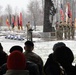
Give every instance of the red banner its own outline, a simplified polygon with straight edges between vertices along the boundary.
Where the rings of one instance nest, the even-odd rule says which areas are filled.
[[[22,26],[22,13],[20,13],[20,26]]]
[[[61,5],[60,11],[61,21],[64,21],[64,14],[62,4]]]

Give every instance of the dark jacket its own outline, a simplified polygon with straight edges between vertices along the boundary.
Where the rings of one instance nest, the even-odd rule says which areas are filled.
[[[0,66],[1,66],[5,63],[7,62],[7,58],[8,56],[4,51],[0,51]]]
[[[47,75],[60,75],[60,68],[58,64],[59,63],[57,63],[53,60],[53,56],[52,55],[54,54],[50,54],[44,66],[44,73]]]

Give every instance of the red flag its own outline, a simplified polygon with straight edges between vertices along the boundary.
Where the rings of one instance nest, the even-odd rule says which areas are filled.
[[[61,3],[60,15],[61,17],[62,22],[63,20],[64,22],[64,16],[63,7]]]
[[[20,26],[22,26],[22,13],[20,13]]]
[[[7,24],[5,25],[10,26],[9,21],[7,16],[6,23]]]
[[[70,6],[70,4],[71,3],[67,2],[66,7],[66,14],[65,12],[66,16],[66,23],[69,22],[71,22],[72,21],[72,14]],[[71,21],[70,21],[70,20],[71,20]]]
[[[71,18],[72,16],[71,7],[70,9],[70,4],[71,3],[67,2],[68,10],[68,17]]]

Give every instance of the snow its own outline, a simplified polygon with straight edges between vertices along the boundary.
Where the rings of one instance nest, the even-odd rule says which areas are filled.
[[[49,54],[53,52],[52,49],[54,44],[58,42],[64,42],[66,45],[67,46],[71,49],[75,57],[76,57],[76,40],[61,40],[55,41],[57,40],[53,41],[44,41],[40,39],[42,38],[33,38],[33,41],[36,41],[34,43],[35,47],[34,45],[34,50],[33,51],[40,56],[41,56],[42,60],[43,58],[44,63],[45,63],[47,59]],[[24,50],[24,43],[26,40],[26,39],[22,41],[15,40],[5,39],[4,36],[1,36],[0,38],[0,42],[1,42],[5,52],[9,55],[9,51],[11,47],[15,45],[20,45]],[[74,63],[76,60],[75,58]],[[37,31],[37,33],[38,33],[38,32]]]

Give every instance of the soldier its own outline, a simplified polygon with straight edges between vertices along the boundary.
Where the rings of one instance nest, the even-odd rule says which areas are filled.
[[[57,30],[57,34],[58,38],[56,39],[61,40],[63,39],[63,26],[61,21],[60,23]]]
[[[64,35],[64,39],[67,39],[67,25],[65,20],[64,22],[63,29]]]
[[[56,34],[57,41],[59,39],[59,35],[58,37],[59,34],[59,32],[58,28],[59,30],[59,25],[58,20],[55,24]]]
[[[72,22],[71,27],[71,38],[74,39],[75,29],[74,22]]]
[[[55,27],[57,31],[57,29],[59,24],[58,21],[55,23],[57,25]]]
[[[68,22],[67,27],[67,37],[69,41],[70,39],[70,32],[71,24],[72,23]]]
[[[30,24],[30,20],[27,25],[26,23],[27,31],[27,40],[33,41],[32,40],[32,29]]]

